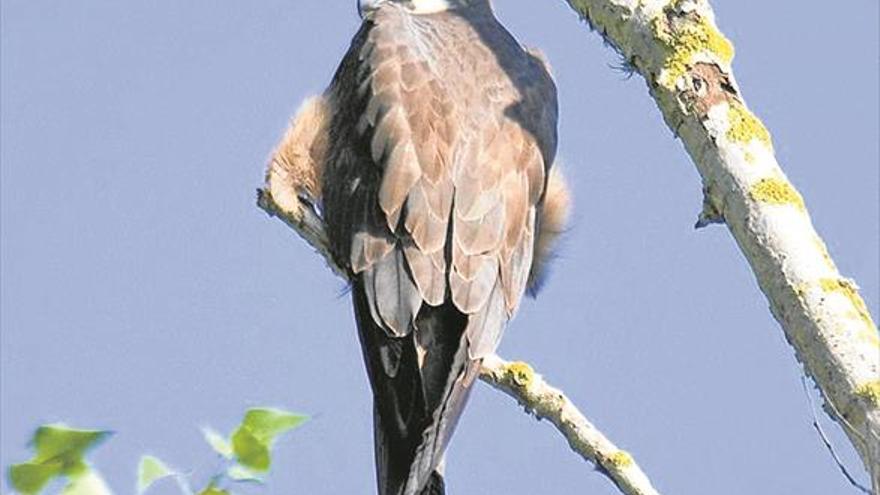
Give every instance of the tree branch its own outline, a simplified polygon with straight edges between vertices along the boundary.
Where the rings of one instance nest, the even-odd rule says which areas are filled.
[[[514,398],[529,411],[539,418],[551,421],[566,439],[573,450],[586,460],[596,465],[599,470],[615,483],[624,495],[660,495],[629,453],[619,449],[593,425],[561,391],[551,386],[527,364],[519,362],[509,363],[495,355],[484,359],[480,377],[484,382]],[[267,173],[265,188],[258,190],[258,206],[272,216],[278,217],[309,243],[337,275],[346,279],[345,271],[334,263],[330,254],[322,219],[307,196],[298,181],[301,174],[289,173],[289,163],[274,158]]]
[[[855,283],[840,274],[810,219],[803,199],[786,177],[775,159],[770,133],[747,107],[735,81],[731,67],[734,46],[717,28],[708,0],[566,0],[573,9],[592,25],[624,58],[629,68],[643,76],[668,126],[681,139],[703,179],[705,197],[697,228],[713,223],[726,223],[753,271],[774,315],[807,373],[818,386],[824,398],[826,412],[842,426],[870,474],[874,492],[880,495],[880,337]]]
[[[512,397],[538,418],[549,420],[567,440],[571,448],[587,461],[592,463],[616,484],[622,493],[629,495],[660,495],[646,475],[635,462],[629,453],[618,448],[594,426],[560,390],[551,386],[527,364],[522,362],[508,362],[494,355],[484,359],[481,375],[483,381]]]

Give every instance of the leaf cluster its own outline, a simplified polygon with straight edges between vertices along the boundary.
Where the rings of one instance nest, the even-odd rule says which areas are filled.
[[[88,452],[112,434],[108,431],[75,429],[62,424],[51,424],[39,427],[34,434],[30,444],[35,453],[30,460],[8,467],[8,478],[13,489],[24,495],[40,494],[53,480],[62,479],[66,482],[61,495],[109,495],[113,494],[98,472],[86,459]],[[224,461],[222,470],[214,474],[198,495],[231,495],[230,485],[245,482],[263,483],[271,467],[273,446],[281,435],[298,427],[308,420],[306,416],[275,408],[254,408],[247,410],[242,421],[229,436],[224,436],[208,427],[202,429],[205,440]],[[137,494],[141,495],[162,479],[175,478],[183,495],[193,495],[187,475],[174,469],[157,457],[145,455],[140,458],[137,476]]]

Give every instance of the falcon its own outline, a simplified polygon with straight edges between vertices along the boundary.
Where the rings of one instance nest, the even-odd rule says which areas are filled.
[[[484,358],[494,352],[507,322],[513,317],[524,293],[538,289],[553,243],[563,229],[570,201],[562,176],[551,169],[557,146],[557,101],[555,85],[543,56],[520,45],[496,18],[489,0],[361,0],[358,6],[363,21],[326,92],[305,102],[272,158],[305,177],[302,194],[320,207],[334,261],[348,273],[362,352],[374,399],[374,444],[379,495],[442,495],[445,491],[442,473],[444,453]]]

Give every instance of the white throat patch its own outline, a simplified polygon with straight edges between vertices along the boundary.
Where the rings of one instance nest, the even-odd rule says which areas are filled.
[[[378,9],[384,4],[394,4],[405,9],[410,13],[415,15],[430,14],[448,11],[453,9],[467,6],[473,3],[484,2],[488,0],[358,0],[358,9],[359,13],[362,18],[367,14]]]
[[[446,11],[453,7],[453,3],[457,3],[456,0],[411,0],[410,6],[410,11],[415,14],[429,14]]]

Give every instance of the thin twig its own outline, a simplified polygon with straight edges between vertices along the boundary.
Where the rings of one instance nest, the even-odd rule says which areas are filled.
[[[492,355],[484,359],[480,377],[484,382],[516,399],[527,411],[533,413],[536,417],[550,421],[568,442],[570,447],[584,459],[593,464],[603,473],[612,480],[621,492],[627,495],[660,495],[648,478],[628,452],[621,450],[590,422],[566,396],[562,391],[550,385],[525,362],[508,362],[497,356]]]
[[[819,422],[814,403],[810,394],[806,376],[802,375],[801,379],[804,392],[810,407],[811,412],[813,419],[812,424],[826,448],[829,452],[840,470],[846,479],[855,487],[867,495],[873,495],[873,492],[857,481],[850,473],[840,457],[837,453],[833,445],[821,426]]]

